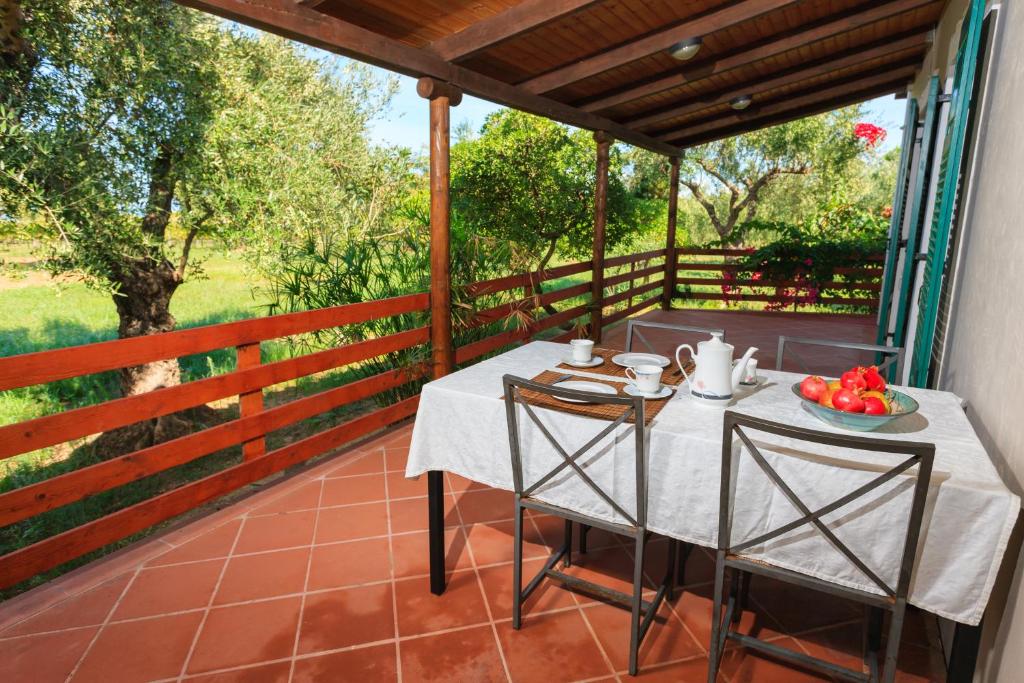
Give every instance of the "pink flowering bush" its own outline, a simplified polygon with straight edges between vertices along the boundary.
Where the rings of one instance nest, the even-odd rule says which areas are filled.
[[[885,139],[887,135],[887,131],[879,126],[869,123],[863,122],[857,123],[854,127],[854,135],[864,141],[867,148],[872,149]]]

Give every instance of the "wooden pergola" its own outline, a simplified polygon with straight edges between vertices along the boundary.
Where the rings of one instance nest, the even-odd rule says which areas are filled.
[[[609,147],[615,139],[671,158],[670,201],[666,242],[664,306],[669,306],[675,282],[675,231],[680,152],[687,147],[812,115],[887,94],[904,92],[920,67],[946,0],[694,0],[686,2],[626,0],[177,0],[195,8],[419,79],[418,92],[430,106],[431,240],[431,336],[434,377],[446,375],[454,366],[451,330],[449,254],[449,114],[465,93],[595,132],[596,149],[595,215],[590,313],[590,336],[600,340],[602,327],[605,211]],[[436,594],[444,591],[443,484],[440,472],[429,477],[432,587]]]

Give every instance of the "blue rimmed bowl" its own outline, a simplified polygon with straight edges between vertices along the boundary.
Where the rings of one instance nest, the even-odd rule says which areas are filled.
[[[874,431],[887,424],[918,411],[919,405],[917,401],[908,395],[891,389],[885,391],[886,397],[890,403],[892,412],[885,415],[872,415],[861,413],[851,413],[826,407],[803,396],[800,391],[800,383],[793,383],[792,388],[793,393],[802,401],[809,412],[822,421],[830,425],[844,429],[856,431]]]

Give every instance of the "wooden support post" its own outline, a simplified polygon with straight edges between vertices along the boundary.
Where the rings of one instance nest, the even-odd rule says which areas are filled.
[[[450,169],[450,107],[461,103],[462,92],[450,84],[424,77],[417,82],[418,95],[429,100],[430,112],[430,189],[431,205],[430,212],[431,234],[430,260],[432,365],[434,379],[450,373],[453,367],[453,354],[450,294],[450,200],[449,191]]]
[[[238,370],[250,369],[261,364],[261,351],[260,342],[236,346],[236,366]],[[257,390],[239,395],[239,409],[240,417],[244,418],[263,411],[264,405],[262,388]],[[243,460],[248,461],[263,455],[266,453],[265,437],[260,437],[244,442],[242,446]]]
[[[450,107],[459,105],[462,97],[462,91],[448,83],[425,77],[417,82],[417,93],[430,101],[430,183],[431,205],[430,211],[431,233],[430,259],[431,273],[431,336],[433,377],[439,378],[451,372],[454,364],[451,315],[450,248]],[[445,591],[444,504],[444,488],[443,471],[431,471],[427,473],[430,582],[431,592],[439,596]]]
[[[677,262],[676,237],[678,202],[680,161],[678,157],[671,157],[670,177],[668,191],[668,210],[666,244],[665,267],[663,282],[663,290],[662,309],[668,311],[672,306],[672,301],[675,296],[677,271],[678,267]]]
[[[601,340],[603,322],[605,230],[607,219],[607,199],[610,145],[613,139],[606,131],[594,131],[594,139],[597,143],[594,220],[590,324],[590,338],[596,342]]]

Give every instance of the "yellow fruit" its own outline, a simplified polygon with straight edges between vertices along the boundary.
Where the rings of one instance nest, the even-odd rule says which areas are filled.
[[[833,392],[841,388],[842,388],[840,380],[834,380],[827,383],[828,389]]]

